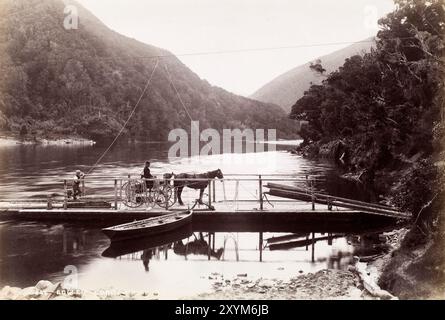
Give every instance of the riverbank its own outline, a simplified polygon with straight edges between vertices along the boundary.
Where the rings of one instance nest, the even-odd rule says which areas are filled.
[[[443,185],[445,169],[443,163],[444,154],[439,147],[430,153],[418,151],[405,153],[400,150],[396,153],[392,153],[382,145],[380,149],[367,151],[358,141],[347,139],[330,141],[326,140],[315,142],[300,146],[299,151],[303,156],[311,159],[326,158],[333,161],[344,170],[343,178],[359,183],[374,191],[380,203],[392,205],[406,212],[412,213],[413,217],[410,229],[401,231],[396,248],[389,254],[378,260],[375,265],[381,275],[378,282],[381,287],[402,299],[445,299],[445,254],[443,248],[445,244],[445,238],[443,224]],[[434,142],[437,146],[442,144],[439,135]]]
[[[357,270],[361,267],[366,267],[366,263],[356,262],[354,266],[350,265],[347,270],[326,269],[313,273],[306,274],[301,271],[295,275],[283,279],[256,278],[246,274],[240,274],[229,279],[218,273],[213,273],[202,277],[208,279],[211,290],[192,296],[177,297],[177,299],[196,300],[247,300],[358,300],[397,299],[386,292],[377,287],[374,281],[379,276],[375,268],[365,270],[369,275],[370,280],[364,281]],[[96,290],[74,290],[64,288],[62,284],[41,280],[35,286],[21,289],[7,286],[0,290],[0,300],[164,300],[163,296],[155,292],[127,292],[112,288]],[[377,290],[379,295],[375,294]]]
[[[0,146],[4,146],[27,145],[53,145],[57,146],[74,145],[93,145],[97,143],[93,140],[82,138],[77,137],[55,138],[24,138],[12,137],[0,136]]]
[[[417,228],[406,231],[398,248],[382,260],[379,269],[382,274],[379,279],[379,285],[385,288],[402,299],[445,299],[445,253],[443,249],[445,244],[445,238],[443,229],[431,235],[426,236]]]

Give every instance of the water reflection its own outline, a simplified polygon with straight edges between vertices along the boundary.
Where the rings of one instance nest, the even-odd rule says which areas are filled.
[[[102,256],[110,258],[142,260],[145,270],[149,270],[148,265],[154,254],[163,251],[165,260],[168,260],[170,250],[176,256],[182,256],[184,260],[197,259],[201,256],[206,257],[208,261],[225,261],[229,260],[240,262],[253,261],[264,262],[277,260],[277,257],[292,260],[287,252],[308,252],[303,261],[313,263],[326,263],[326,267],[332,269],[343,269],[351,262],[354,255],[360,256],[386,252],[378,233],[356,235],[312,233],[305,234],[299,233],[266,233],[262,232],[254,233],[236,233],[194,232],[186,235],[181,231],[176,233],[177,238],[184,237],[180,240],[172,241],[173,234],[150,238],[111,242],[110,246],[103,252]],[[258,247],[252,248],[252,242],[253,238],[259,238]],[[166,237],[162,245],[154,246],[155,243],[163,242],[162,237]],[[321,250],[320,254],[316,254],[316,247]],[[230,259],[225,254],[233,254]],[[266,251],[266,260],[262,259]],[[215,249],[216,243],[221,245]],[[257,252],[256,258],[252,253]],[[242,250],[243,255],[239,257]],[[141,250],[143,246],[147,248]]]
[[[99,227],[86,228],[82,226],[66,224],[50,225],[39,223],[25,223],[9,222],[0,224],[0,286],[9,285],[23,287],[34,285],[40,280],[62,281],[66,275],[64,271],[66,266],[76,266],[78,273],[80,286],[85,289],[103,289],[111,286],[124,290],[145,290],[149,289],[166,292],[168,296],[173,298],[180,294],[190,294],[194,290],[204,290],[209,286],[207,276],[216,272],[228,277],[246,273],[250,276],[278,278],[297,275],[299,270],[303,272],[315,272],[324,268],[345,269],[354,255],[369,256],[384,251],[381,237],[373,231],[369,233],[363,232],[359,234],[268,232],[209,232],[193,230],[193,226],[186,227],[173,233],[136,240],[111,243],[101,232]]]
[[[151,249],[147,249],[142,252],[141,259],[143,263],[146,272],[147,271],[148,273],[149,269],[149,263],[153,255],[153,250]]]
[[[190,242],[188,238],[185,244],[183,240],[178,241],[173,244],[173,251],[175,254],[184,256],[187,260],[187,256],[191,254],[196,255],[200,255],[207,256],[208,260],[212,260],[210,259],[213,258],[220,260],[224,252],[224,248],[218,248],[216,251],[213,244],[213,248],[210,243],[212,242],[212,233],[207,234],[207,241],[205,238],[203,233],[199,232],[197,237],[195,232],[193,233],[194,239]]]
[[[347,234],[329,229],[330,234],[321,234],[321,226],[299,226],[298,231],[291,226],[268,227],[267,233],[263,226],[249,225],[243,230],[234,228],[229,224],[219,225],[211,230],[210,224],[184,228],[170,234],[128,242],[110,243],[100,230],[103,226],[86,225],[3,222],[0,226],[0,286],[8,285],[22,287],[34,285],[41,279],[56,281],[63,280],[65,267],[71,265],[77,267],[80,286],[85,289],[103,289],[112,286],[124,290],[155,290],[160,293],[168,292],[164,297],[175,297],[208,287],[206,275],[216,272],[228,276],[247,273],[251,276],[278,278],[296,274],[299,270],[306,272],[314,272],[326,268],[345,268],[354,255],[370,256],[384,250],[379,237],[371,232],[347,230]],[[115,146],[94,173],[103,176],[111,175],[122,176],[130,172],[139,173],[141,164],[148,159],[152,159],[153,173],[207,171],[220,167],[224,172],[235,173],[232,161],[240,161],[236,171],[251,174],[288,174],[292,176],[301,176],[307,174],[323,174],[327,179],[318,182],[317,189],[331,191],[332,194],[364,200],[355,185],[339,182],[335,169],[328,163],[310,161],[286,152],[230,155],[230,162],[225,155],[167,161],[168,144],[124,144]],[[96,145],[91,147],[77,146],[17,146],[0,149],[0,190],[3,197],[28,199],[62,191],[64,185],[56,181],[62,177],[70,177],[76,168],[86,172],[107,146]],[[106,182],[87,185],[87,195],[113,193],[112,183]],[[241,185],[239,198],[256,198],[255,186]],[[276,161],[273,168],[248,165],[255,156],[261,163]],[[232,199],[237,189],[228,182],[226,186],[227,198]]]

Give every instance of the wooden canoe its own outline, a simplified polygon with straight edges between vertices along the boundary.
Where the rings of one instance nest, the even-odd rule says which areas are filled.
[[[192,219],[193,211],[189,209],[189,211],[180,212],[142,220],[124,224],[102,229],[102,232],[112,240],[121,240],[145,237],[158,234],[170,232],[185,225],[190,223]]]
[[[343,200],[336,200],[339,198],[326,196],[321,196],[318,194],[314,194],[314,202],[320,204],[327,204],[329,203],[336,207],[340,207],[355,210],[360,210],[365,213],[381,215],[395,218],[400,219],[404,219],[408,220],[412,217],[407,213],[399,212],[392,209],[384,209],[374,206],[376,205],[358,204],[352,203],[353,200],[346,202]],[[270,187],[268,194],[272,196],[280,197],[297,200],[308,202],[312,202],[312,195],[306,192],[292,191],[282,189],[278,189]]]
[[[398,212],[396,208],[390,206],[384,205],[377,203],[371,203],[340,197],[327,195],[319,192],[315,192],[314,195],[317,199],[325,200],[327,199],[345,203],[349,203],[363,206],[369,208],[376,208],[388,211]],[[303,193],[310,196],[311,195],[308,189],[305,189],[294,186],[280,184],[274,183],[268,183],[265,187],[270,189],[274,189],[293,192],[299,193]]]

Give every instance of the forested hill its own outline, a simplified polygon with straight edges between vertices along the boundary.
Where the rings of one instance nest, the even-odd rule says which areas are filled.
[[[292,134],[295,127],[280,107],[238,96],[216,87],[201,79],[169,52],[134,40],[112,31],[79,4],[74,3],[79,10],[80,23],[78,30],[66,30],[63,23],[65,3],[60,0],[1,0],[0,5],[0,130],[4,133],[17,133],[24,127],[28,133],[40,136],[53,135],[75,135],[93,138],[114,136],[121,128],[137,101],[157,61],[155,57],[162,56],[147,93],[141,102],[125,133],[138,139],[151,140],[166,140],[170,129],[176,128],[189,129],[190,120],[169,80],[167,70],[192,118],[200,121],[201,128],[277,128],[280,138]]]
[[[273,103],[281,106],[285,110],[290,112],[291,108],[297,100],[303,96],[305,91],[309,89],[312,84],[319,84],[327,77],[312,71],[309,67],[312,62],[308,62],[289,71],[279,76],[263,86],[254,93],[250,98],[269,103]],[[321,61],[322,66],[326,70],[325,75],[335,71],[344,63],[346,59],[354,55],[369,52],[375,44],[373,37],[351,45],[347,47],[316,59]]]

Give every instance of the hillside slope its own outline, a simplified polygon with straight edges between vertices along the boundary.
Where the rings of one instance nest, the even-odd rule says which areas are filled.
[[[303,96],[305,91],[308,90],[311,84],[320,84],[326,77],[310,70],[310,61],[289,71],[279,76],[268,83],[254,93],[250,98],[269,103],[273,103],[278,105],[288,112],[290,111],[295,102]],[[361,42],[359,42],[340,50],[319,58],[324,69],[326,69],[326,75],[338,69],[344,63],[346,59],[354,55],[369,52],[374,45],[373,38],[369,38]]]
[[[147,93],[142,100],[127,129],[125,134],[141,140],[166,140],[170,130],[174,128],[190,128],[190,119],[181,104],[169,79],[167,70],[192,118],[200,121],[201,128],[280,128],[278,133],[282,138],[293,132],[292,123],[278,106],[263,103],[229,93],[202,80],[169,52],[121,35],[111,30],[79,4],[71,1],[78,8],[80,21],[78,30],[66,30],[63,24],[65,3],[60,0],[1,0],[0,5],[0,131],[16,133],[21,130],[38,136],[57,135],[74,135],[92,138],[112,137],[119,131],[139,98],[143,89],[159,58],[159,63]]]

